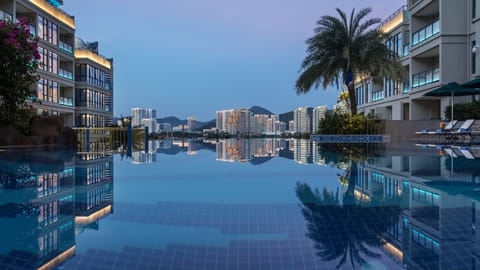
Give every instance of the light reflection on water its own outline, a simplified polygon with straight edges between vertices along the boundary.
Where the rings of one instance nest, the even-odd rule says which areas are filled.
[[[305,140],[285,140],[265,139],[235,140],[221,141],[164,140],[150,142],[149,152],[134,152],[129,156],[119,154],[48,152],[38,150],[0,151],[0,269],[50,269],[60,266],[66,269],[321,269],[329,268],[356,269],[369,266],[374,269],[471,269],[479,266],[475,254],[480,247],[476,238],[477,203],[480,199],[480,169],[478,148],[425,148],[408,145],[343,146],[326,145],[320,146]]]

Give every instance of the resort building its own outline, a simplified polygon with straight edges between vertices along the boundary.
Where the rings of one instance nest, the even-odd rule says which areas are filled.
[[[37,71],[39,79],[35,88],[39,103],[30,103],[38,114],[56,115],[63,118],[65,126],[76,126],[97,127],[112,124],[113,112],[113,60],[98,55],[98,43],[75,45],[75,18],[59,8],[64,2],[60,0],[0,0],[0,20],[16,20],[23,17],[31,20],[30,33],[39,38],[38,49],[40,56],[40,63]]]
[[[73,77],[74,63],[74,53],[73,49],[75,28],[75,23],[73,17],[60,10],[56,4],[52,1],[36,0],[0,0],[0,19],[9,20],[14,20],[24,17],[31,21],[30,29],[31,33],[39,38],[38,47],[39,45],[40,62],[38,70],[39,81],[36,87],[37,92],[37,96],[40,102],[30,104],[40,113],[55,115],[59,115],[65,120],[65,125],[70,126],[74,126],[74,94],[75,82]]]
[[[406,6],[400,8],[378,27],[390,37],[385,42],[404,67],[408,76],[404,81],[394,81],[386,77],[382,84],[374,84],[370,78],[356,78],[355,87],[357,101],[359,112],[372,113],[381,119],[392,120],[420,120],[441,119],[445,117],[443,113],[450,102],[450,97],[425,97],[424,94],[440,86],[452,82],[456,82],[461,84],[480,76],[479,70],[475,67],[479,64],[478,54],[477,30],[480,26],[478,19],[480,12],[477,1],[421,0],[408,0]],[[455,98],[455,104],[470,101],[471,97]]]
[[[113,120],[113,59],[108,59],[98,54],[98,42],[88,43],[76,37],[75,52],[75,84],[76,126],[87,127],[104,127],[112,124]]]

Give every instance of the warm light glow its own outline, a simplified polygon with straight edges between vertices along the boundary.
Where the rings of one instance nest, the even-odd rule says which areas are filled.
[[[399,262],[403,262],[403,252],[397,248],[393,245],[387,242],[384,246],[384,250],[390,254]]]
[[[111,69],[111,62],[101,56],[90,51],[81,49],[80,50],[76,49],[75,52],[75,58],[85,58],[90,60],[105,67],[109,69]]]
[[[369,195],[365,193],[361,192],[357,190],[355,190],[354,193],[355,198],[359,200],[366,201],[370,201],[371,199]]]
[[[48,262],[42,266],[37,269],[39,270],[49,270],[54,269],[60,265],[73,256],[74,256],[75,252],[75,246],[72,247],[59,255]]]
[[[404,12],[399,12],[399,13],[395,15],[392,19],[385,23],[381,26],[380,30],[385,33],[388,33],[398,26],[403,23],[404,19]]]
[[[190,155],[196,155],[197,153],[197,151],[195,151],[191,150],[193,151],[188,151],[187,154]]]
[[[110,205],[106,207],[93,213],[90,215],[85,217],[83,216],[79,216],[75,217],[75,224],[80,225],[86,225],[92,223],[92,222],[101,218],[111,213],[112,206]]]
[[[50,15],[54,17],[65,24],[73,29],[75,29],[75,24],[74,19],[64,12],[48,3],[43,0],[30,0],[31,4],[32,3]]]

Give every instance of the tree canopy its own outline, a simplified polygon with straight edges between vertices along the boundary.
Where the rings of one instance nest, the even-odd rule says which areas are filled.
[[[0,20],[0,124],[13,124],[17,122],[24,122],[29,111],[29,107],[26,102],[27,99],[36,99],[34,85],[37,81],[37,77],[36,72],[40,56],[37,50],[38,39],[34,37],[29,28],[29,21],[21,17],[17,22]]]
[[[357,113],[356,96],[353,83],[355,76],[360,75],[379,81],[385,77],[396,79],[403,77],[404,69],[384,42],[387,36],[374,26],[382,21],[378,18],[366,19],[367,15],[371,12],[371,8],[362,9],[356,13],[354,8],[349,17],[337,7],[338,18],[328,15],[322,16],[316,25],[313,36],[307,40],[307,54],[301,66],[302,73],[296,82],[296,88],[297,94],[308,93],[312,87],[318,88],[321,84],[325,90],[329,85],[346,86],[348,90],[352,115]]]

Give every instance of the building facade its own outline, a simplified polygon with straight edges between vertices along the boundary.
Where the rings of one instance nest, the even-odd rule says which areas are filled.
[[[98,42],[88,43],[78,38],[77,37],[75,47],[75,82],[76,126],[87,127],[102,127],[112,125],[113,119],[113,59],[108,59],[98,54]]]
[[[327,111],[327,105],[321,105],[323,106],[318,106],[314,108],[313,107],[312,116],[312,132],[315,133],[319,131],[319,125],[320,121],[324,119]]]
[[[215,112],[217,116],[216,123],[216,127],[220,133],[221,132],[228,133],[232,135],[246,134],[254,132],[254,124],[255,120],[252,112],[246,109],[240,109],[236,110],[230,109],[232,110],[223,110]]]
[[[63,118],[65,126],[104,126],[112,123],[113,113],[113,60],[98,56],[98,43],[96,52],[92,52],[92,48],[75,48],[75,18],[59,8],[64,1],[56,0],[0,0],[0,20],[16,20],[23,17],[31,21],[30,32],[39,39],[38,46],[38,51],[40,55],[39,66],[37,70],[39,79],[35,87],[37,97],[40,102],[31,104],[38,114],[56,115]],[[83,73],[79,74],[78,65],[86,65]]]
[[[292,130],[296,133],[311,133],[312,131],[312,115],[313,109],[308,107],[300,107],[294,110],[293,124],[294,130]]]
[[[145,119],[150,119],[155,118],[156,120],[156,111],[155,109],[147,108],[132,108],[131,111],[132,119],[131,123],[133,128],[134,127],[142,127],[142,120]]]
[[[443,119],[445,109],[450,103],[450,97],[425,97],[424,94],[434,89],[451,82],[464,83],[479,76],[478,67],[479,61],[477,53],[478,48],[477,33],[480,29],[480,23],[478,19],[480,11],[476,0],[467,1],[431,0],[408,0],[406,6],[400,8],[380,25],[380,30],[389,35],[385,42],[404,67],[408,76],[404,81],[394,81],[387,78],[380,84],[375,84],[368,78],[364,79],[356,78],[355,88],[358,107],[360,112],[375,114],[379,119],[396,120],[418,120]],[[471,97],[455,98],[455,103],[461,103],[470,101]]]

